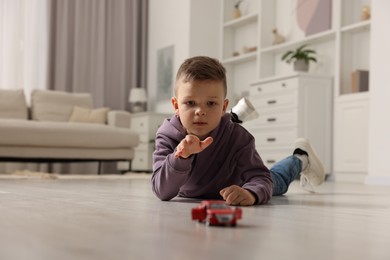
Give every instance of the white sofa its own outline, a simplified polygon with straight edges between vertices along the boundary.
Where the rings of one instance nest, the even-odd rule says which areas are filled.
[[[92,95],[85,93],[70,93],[58,91],[42,90],[33,90],[31,97],[31,106],[27,105],[23,90],[0,90],[0,161],[13,162],[67,162],[90,161],[131,161],[134,156],[134,149],[139,143],[139,135],[130,129],[130,113],[126,111],[112,111],[107,108],[93,109]]]

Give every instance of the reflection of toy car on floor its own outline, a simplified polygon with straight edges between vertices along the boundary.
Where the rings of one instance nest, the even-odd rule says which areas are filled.
[[[200,203],[197,207],[192,209],[192,219],[204,223],[208,225],[226,225],[235,226],[238,219],[242,218],[242,208],[233,208],[227,205],[225,201],[209,200],[205,200]]]

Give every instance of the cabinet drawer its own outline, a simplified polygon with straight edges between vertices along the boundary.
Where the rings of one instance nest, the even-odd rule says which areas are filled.
[[[154,153],[155,144],[153,143],[140,143],[134,150],[134,157],[132,161],[131,168],[132,170],[137,171],[148,171],[146,172],[152,171],[153,151]]]
[[[261,113],[261,109],[277,108],[290,107],[297,107],[298,105],[298,92],[296,91],[290,91],[287,93],[279,93],[279,95],[269,96],[261,96],[253,97],[252,96],[251,101],[255,108],[259,110],[260,114]]]
[[[290,90],[294,90],[298,89],[298,79],[296,76],[295,78],[285,79],[275,81],[265,82],[255,83],[251,84],[250,91],[250,95],[253,96],[258,95],[273,94],[278,92],[282,92]]]
[[[130,128],[140,134],[140,142],[148,142],[155,139],[156,133],[158,129],[161,125],[163,122],[163,120],[168,116],[164,115],[160,115],[156,114],[157,115],[150,115],[140,116],[136,115],[131,118],[131,124]]]
[[[262,153],[260,153],[261,159],[262,157],[263,163],[268,167],[266,168],[271,168],[275,163],[280,161],[281,160],[286,158],[287,156],[292,155],[293,149],[292,147],[291,149],[287,149],[280,151],[273,151],[271,152],[265,151]]]
[[[152,158],[153,150],[152,152],[148,151],[136,151],[133,159],[131,163],[131,169],[134,171],[148,171],[146,172],[152,171]]]
[[[284,126],[288,125],[293,127],[297,125],[298,115],[298,111],[296,108],[291,110],[283,112],[278,112],[260,113],[258,120],[256,120],[256,125],[260,127]]]
[[[140,134],[140,142],[147,142],[154,139],[154,136],[152,136],[152,129],[150,126],[150,122],[148,117],[135,117],[131,119],[131,126],[130,128]]]
[[[155,148],[155,143],[153,142],[149,142],[151,143],[139,143],[139,145],[138,146],[134,148],[135,153],[140,152],[147,152],[151,153],[153,152]]]
[[[256,146],[261,147],[268,147],[273,146],[273,147],[277,146],[280,147],[284,146],[291,147],[294,141],[297,137],[297,132],[296,128],[289,130],[269,131],[259,132],[252,134],[255,138],[255,140]]]

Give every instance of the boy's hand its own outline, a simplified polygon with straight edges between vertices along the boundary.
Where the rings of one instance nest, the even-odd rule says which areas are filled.
[[[200,140],[197,136],[193,135],[187,135],[178,145],[176,149],[175,156],[175,158],[181,157],[183,158],[187,158],[191,155],[194,154],[199,153],[209,146],[213,141],[213,137],[207,137],[205,140],[201,141]]]
[[[231,205],[240,206],[249,206],[254,204],[256,200],[255,196],[249,191],[236,185],[232,185],[221,190],[220,194],[227,203]]]

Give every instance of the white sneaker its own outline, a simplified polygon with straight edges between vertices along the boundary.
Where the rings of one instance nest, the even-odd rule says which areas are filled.
[[[323,164],[314,150],[307,139],[303,138],[298,138],[294,143],[295,150],[298,148],[308,153],[308,164],[306,168],[301,173],[300,182],[301,180],[301,186],[306,186],[307,182],[312,185],[317,186],[323,183],[325,179],[325,172]]]
[[[249,121],[258,117],[258,114],[255,108],[249,100],[245,98],[241,98],[237,104],[231,109],[231,112],[235,114],[238,118],[237,122],[240,123]]]

